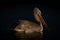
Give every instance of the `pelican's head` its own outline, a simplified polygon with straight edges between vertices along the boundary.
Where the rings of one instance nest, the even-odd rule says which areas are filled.
[[[48,27],[41,14],[41,11],[37,8],[35,8],[34,11],[34,16],[36,20],[46,28],[48,28]]]

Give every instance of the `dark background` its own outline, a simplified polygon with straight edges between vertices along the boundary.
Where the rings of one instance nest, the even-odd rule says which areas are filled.
[[[47,23],[49,28],[48,34],[45,35],[48,35],[47,39],[48,37],[48,40],[59,40],[60,32],[59,31],[60,25],[59,27],[60,14],[60,9],[59,11],[60,7],[59,9],[59,4],[56,4],[56,1],[49,2],[49,0],[46,4],[45,2],[39,3],[40,2],[36,3],[35,2],[33,3],[32,1],[33,4],[28,3],[24,4],[26,3],[20,4],[21,3],[16,4],[14,1],[12,5],[12,3],[8,4],[7,2],[7,4],[3,2],[2,4],[1,2],[0,9],[0,25],[1,23],[0,28],[0,32],[1,30],[0,35],[0,40],[13,40],[13,37],[9,34],[10,32],[9,31],[11,27],[12,29],[13,25],[17,25],[15,23],[20,19],[24,19],[29,20],[35,22],[37,21],[34,19],[33,12],[34,8],[36,7],[40,9],[42,13],[42,15],[44,19]],[[46,33],[46,31],[44,32]]]

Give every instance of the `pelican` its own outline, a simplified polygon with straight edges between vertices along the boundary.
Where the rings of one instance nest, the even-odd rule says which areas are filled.
[[[15,31],[15,34],[16,36],[20,37],[21,35],[22,37],[26,37],[24,36],[26,33],[27,37],[30,37],[31,36],[31,37],[37,37],[37,35],[39,35],[39,34],[36,35],[36,33],[40,33],[40,37],[43,34],[43,27],[48,28],[48,27],[41,14],[41,11],[38,8],[34,8],[33,12],[35,13],[33,15],[34,15],[34,17],[38,23],[39,22],[40,24],[34,23],[34,22],[28,20],[20,20],[18,25],[13,29]],[[24,35],[23,34],[24,34]],[[23,36],[22,35],[23,35]]]

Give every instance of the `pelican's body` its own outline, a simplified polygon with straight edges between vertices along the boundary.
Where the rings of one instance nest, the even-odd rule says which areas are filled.
[[[26,33],[30,33],[35,31],[38,32],[42,32],[43,30],[43,29],[42,25],[39,25],[30,21],[26,20],[21,20],[19,26],[18,24],[14,30],[19,32],[20,31],[25,31]]]

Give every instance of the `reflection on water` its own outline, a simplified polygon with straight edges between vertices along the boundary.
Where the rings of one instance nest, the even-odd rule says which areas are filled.
[[[40,36],[38,36],[30,38],[26,37],[28,38],[24,37],[24,38],[19,37],[21,38],[15,36],[13,31],[11,34],[11,36],[12,40],[47,40],[48,39],[47,36],[48,36],[47,33],[44,32],[43,37],[41,39]]]

